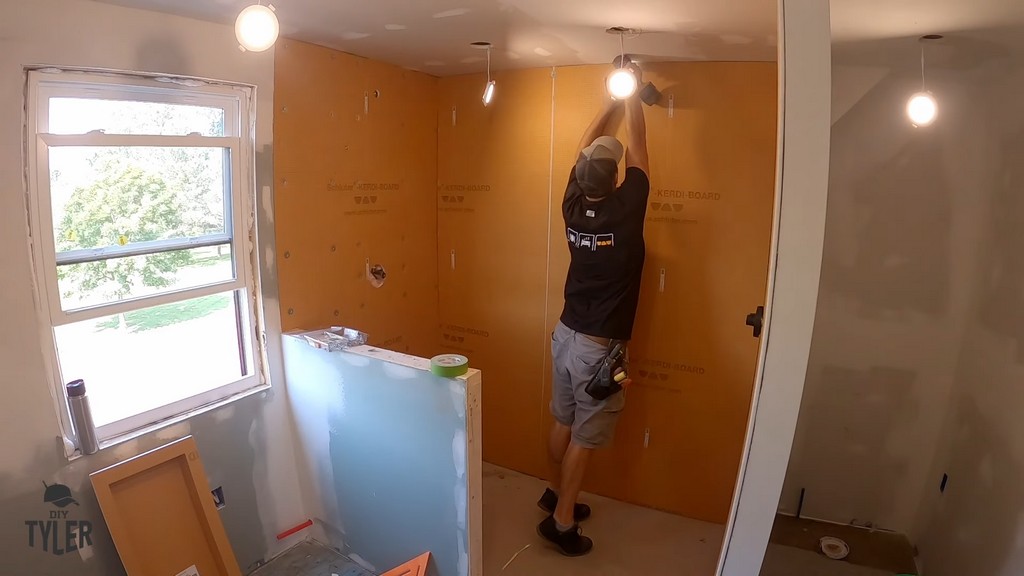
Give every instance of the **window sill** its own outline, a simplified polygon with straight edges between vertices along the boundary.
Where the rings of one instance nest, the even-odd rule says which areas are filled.
[[[152,433],[164,428],[175,425],[206,413],[211,412],[226,406],[234,402],[254,395],[263,393],[271,388],[271,384],[262,384],[231,396],[181,414],[126,433],[115,436],[100,442],[99,449],[101,451]],[[68,462],[74,461],[87,456],[83,454],[76,448],[74,452],[68,456]]]

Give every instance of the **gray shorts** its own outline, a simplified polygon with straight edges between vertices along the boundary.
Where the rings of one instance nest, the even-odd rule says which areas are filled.
[[[592,449],[606,445],[613,438],[616,423],[625,403],[625,392],[619,392],[601,401],[594,399],[584,389],[598,369],[609,349],[604,346],[571,329],[559,322],[552,336],[553,380],[551,406],[551,413],[558,422],[572,428],[572,439],[577,445]]]

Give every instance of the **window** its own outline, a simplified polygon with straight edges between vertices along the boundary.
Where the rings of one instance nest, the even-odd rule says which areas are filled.
[[[70,429],[63,383],[84,378],[99,437],[105,441],[261,386],[254,305],[257,289],[251,247],[253,148],[247,137],[252,89],[199,82],[48,70],[29,72],[28,157],[30,225],[36,278],[47,351],[51,351],[55,390],[65,431]]]

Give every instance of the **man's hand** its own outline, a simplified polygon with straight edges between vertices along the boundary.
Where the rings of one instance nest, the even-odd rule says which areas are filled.
[[[635,76],[637,81],[638,87],[642,87],[643,83],[643,74],[642,70],[639,65],[635,62],[631,61],[627,68],[631,70]],[[639,92],[638,88],[637,95]]]
[[[602,99],[603,103],[603,111],[613,111],[618,108],[622,105],[622,101],[614,99],[611,95],[606,88],[603,92],[604,95]]]
[[[610,116],[617,110],[623,106],[623,101],[613,98],[606,88],[602,90],[602,110],[601,114],[604,116]],[[606,87],[608,78],[606,75],[604,87]]]

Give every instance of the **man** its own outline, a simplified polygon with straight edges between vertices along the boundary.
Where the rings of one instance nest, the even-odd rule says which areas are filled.
[[[590,516],[590,507],[576,503],[591,452],[609,442],[626,399],[622,391],[598,401],[584,390],[615,342],[627,342],[631,336],[638,300],[645,253],[643,230],[650,185],[645,120],[638,95],[623,103],[609,100],[584,134],[564,196],[563,209],[571,258],[565,289],[565,304],[561,319],[552,336],[553,370],[554,374],[551,407],[555,421],[549,437],[549,452],[554,464],[551,485],[537,504],[550,514],[538,527],[539,534],[559,547],[564,555],[579,556],[589,553],[594,543],[580,532],[578,522]],[[627,137],[624,180],[618,187],[618,165],[623,155],[623,145],[613,137],[604,135],[610,116],[624,103]]]

